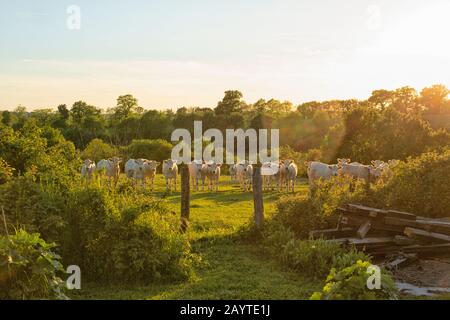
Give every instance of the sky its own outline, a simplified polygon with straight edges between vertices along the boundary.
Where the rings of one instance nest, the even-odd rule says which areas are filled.
[[[22,104],[30,110],[38,108],[54,108],[60,104],[72,105],[78,99],[103,108],[114,107],[118,95],[133,94],[144,108],[161,109],[188,106],[215,107],[225,90],[239,89],[247,102],[273,98],[298,103],[315,100],[366,98],[376,89],[393,89],[408,85],[418,89],[435,84],[450,85],[450,0],[311,0],[307,1],[297,0],[133,0],[123,1],[101,0],[20,0],[14,1],[0,0],[0,109],[11,110]]]

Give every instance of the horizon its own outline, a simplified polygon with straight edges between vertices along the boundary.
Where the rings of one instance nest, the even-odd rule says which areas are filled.
[[[0,5],[0,80],[0,108],[13,111],[19,104],[30,110],[56,107],[61,104],[69,105],[81,100],[104,109],[115,106],[117,97],[126,94],[133,94],[144,109],[173,110],[183,107],[214,107],[223,96],[224,90],[239,89],[247,102],[255,102],[259,99],[289,101],[296,105],[310,101],[367,99],[373,90],[384,89],[391,90],[409,85],[417,90],[436,84],[450,85],[450,45],[445,40],[450,24],[445,14],[450,8],[448,1],[438,0],[431,3],[423,0],[405,1],[380,1],[375,5],[370,0],[358,1],[354,0],[339,4],[323,0],[311,3],[288,0],[283,2],[250,0],[244,3],[232,1],[225,3],[198,0],[188,4],[178,0],[162,3],[137,0],[126,3],[107,3],[87,0],[53,2],[48,0],[37,3],[27,0],[18,3],[5,3]],[[66,10],[75,3],[80,9],[80,29],[70,30],[66,22],[74,15]]]

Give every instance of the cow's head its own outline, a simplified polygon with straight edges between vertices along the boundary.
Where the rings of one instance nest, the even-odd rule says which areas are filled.
[[[118,157],[114,157],[107,160],[112,164],[112,165],[117,166],[122,162],[122,159]]]
[[[385,162],[380,160],[372,160],[371,163],[372,164],[374,168],[376,168],[384,164],[385,164]]]
[[[96,163],[94,163],[94,162],[89,159],[85,159],[87,160],[84,160],[84,165],[88,167]]]
[[[216,174],[221,166],[222,165],[214,162],[212,162],[207,164],[208,168],[208,171],[212,173],[212,174]]]
[[[332,177],[333,176],[338,176],[340,168],[340,166],[335,164],[333,165],[328,165],[329,170],[330,169]]]
[[[289,170],[289,166],[294,163],[294,161],[289,159],[288,160],[284,160],[283,165],[284,163],[285,170],[287,171]]]
[[[146,167],[151,171],[156,171],[157,167],[161,164],[159,162],[152,160],[145,160],[145,162],[144,162]]]
[[[343,166],[341,165],[348,164],[352,161],[349,159],[344,159],[340,158],[336,160],[338,161],[338,165]]]
[[[175,169],[175,165],[177,164],[177,160],[169,159],[167,160],[165,160],[164,163],[167,167],[169,171],[171,171]]]

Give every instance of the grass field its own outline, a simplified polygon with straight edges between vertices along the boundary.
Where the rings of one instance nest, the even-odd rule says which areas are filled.
[[[195,276],[192,280],[180,283],[162,284],[156,284],[140,287],[131,287],[117,286],[113,284],[103,287],[94,284],[82,283],[82,290],[72,294],[72,298],[77,299],[307,299],[312,292],[320,288],[321,283],[302,277],[297,273],[293,273],[287,270],[271,257],[267,256],[259,245],[250,245],[236,240],[235,233],[252,219],[253,211],[252,192],[243,193],[237,184],[231,184],[229,177],[224,176],[221,180],[220,192],[191,192],[191,202],[190,227],[188,233],[194,252],[201,256],[202,262],[196,267]],[[165,197],[176,214],[180,215],[180,191],[166,194],[163,176],[158,174],[155,185],[155,194],[159,197]],[[284,194],[277,191],[265,192],[264,199],[266,216],[270,216],[274,209],[273,203]],[[299,182],[296,188],[296,192],[306,192],[307,184]]]

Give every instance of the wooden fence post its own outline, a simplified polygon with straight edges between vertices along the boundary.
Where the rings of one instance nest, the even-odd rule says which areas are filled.
[[[189,221],[190,209],[190,180],[189,171],[187,165],[183,164],[181,167],[181,230],[183,233],[187,231]]]
[[[263,195],[262,186],[261,165],[253,165],[253,170],[254,168],[252,180],[253,187],[254,213],[254,219],[256,227],[259,228],[263,226],[264,220],[264,214]]]

